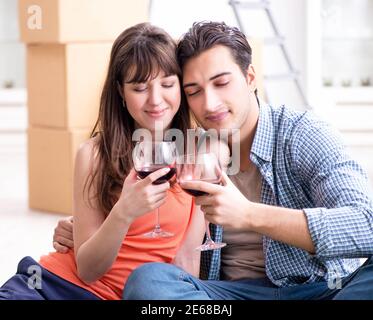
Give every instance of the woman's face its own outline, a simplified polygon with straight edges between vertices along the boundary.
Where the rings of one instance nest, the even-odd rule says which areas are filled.
[[[164,72],[160,71],[157,76],[142,83],[125,83],[123,89],[125,103],[130,115],[134,118],[137,128],[144,128],[154,132],[156,121],[161,124],[157,124],[157,128],[161,128],[165,130],[169,128],[173,118],[180,107],[181,96],[179,80],[177,75],[166,76]]]

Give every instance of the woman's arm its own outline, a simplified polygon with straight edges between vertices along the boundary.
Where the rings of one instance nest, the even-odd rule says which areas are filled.
[[[198,278],[200,270],[200,256],[201,252],[198,250],[196,250],[196,247],[202,244],[205,231],[205,222],[204,215],[199,206],[194,206],[194,210],[192,218],[184,239],[172,263],[183,269],[190,274]]]
[[[99,210],[97,205],[94,200],[94,196],[96,193],[95,183],[89,192],[83,193],[86,180],[90,172],[91,166],[95,164],[93,153],[93,143],[90,141],[82,146],[77,154],[75,165],[74,182],[74,197],[73,202],[74,224],[73,232],[75,253],[78,275],[85,283],[92,283],[101,277],[109,270],[116,258],[121,245],[130,225],[135,218],[155,209],[164,203],[169,183],[165,183],[161,185],[154,185],[151,183],[166,173],[162,170],[159,170],[151,174],[146,178],[137,182],[136,174],[133,169],[124,181],[122,192],[118,200],[107,217]],[[88,196],[91,200],[92,206],[88,202]]]
[[[129,222],[118,218],[115,207],[106,219],[104,213],[98,209],[93,197],[96,190],[95,186],[89,190],[89,193],[84,193],[84,186],[91,169],[95,164],[92,139],[81,146],[76,156],[74,176],[73,208],[74,222],[73,235],[78,275],[82,281],[89,283],[93,282],[99,278],[107,271],[114,261],[116,257],[124,236],[125,236],[129,226]],[[91,204],[87,203],[89,197]]]

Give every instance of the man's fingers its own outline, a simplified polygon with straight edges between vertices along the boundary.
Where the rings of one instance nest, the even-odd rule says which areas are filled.
[[[70,231],[65,230],[67,229],[57,228],[55,230],[54,236],[59,236],[67,239],[71,241],[73,241],[73,234],[72,230]]]
[[[215,214],[214,209],[212,206],[201,206],[201,210],[204,214],[205,219],[211,223],[218,224],[220,224],[218,220],[217,221],[218,216]]]
[[[61,253],[67,253],[69,249],[68,247],[62,245],[55,241],[54,240],[53,245],[54,249],[58,252]]]
[[[66,218],[68,219],[63,219],[58,221],[58,224],[56,230],[64,230],[68,232],[73,232],[73,224],[71,218]]]
[[[201,211],[203,211],[205,215],[210,215],[213,211],[213,207],[209,205],[201,205]]]
[[[198,205],[202,206],[203,205],[212,205],[214,200],[214,198],[208,195],[204,196],[201,196],[195,197],[195,204]]]
[[[223,186],[226,186],[232,183],[232,182],[224,170],[221,171],[222,176],[222,180],[221,181]]]
[[[54,242],[58,242],[60,245],[70,247],[68,248],[73,248],[74,246],[74,242],[69,239],[62,237],[58,235],[55,235],[53,240]]]

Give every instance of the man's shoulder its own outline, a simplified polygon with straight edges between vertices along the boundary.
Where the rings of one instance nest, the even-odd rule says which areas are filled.
[[[276,131],[290,134],[293,136],[299,134],[304,134],[311,131],[316,131],[323,127],[329,127],[329,125],[310,110],[304,111],[296,110],[292,108],[285,105],[279,106],[268,106],[270,111],[272,120],[276,129]]]
[[[277,108],[273,108],[274,121],[277,121],[277,128],[276,132],[277,138],[277,143],[283,144],[286,149],[288,154],[297,155],[302,154],[307,157],[314,157],[316,154],[319,158],[323,154],[328,154],[329,156],[344,150],[345,145],[341,135],[336,128],[316,115],[311,111],[306,111],[300,112],[284,106]]]

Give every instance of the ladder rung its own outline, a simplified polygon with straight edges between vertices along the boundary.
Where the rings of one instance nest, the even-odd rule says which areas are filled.
[[[274,36],[273,37],[265,38],[263,42],[266,45],[278,45],[281,50],[288,68],[286,72],[281,74],[264,75],[264,80],[279,80],[277,81],[285,80],[289,80],[294,81],[300,96],[303,102],[307,109],[310,109],[308,102],[301,85],[299,79],[300,73],[294,69],[286,47],[285,39],[279,32],[272,13],[270,2],[270,0],[253,0],[249,1],[239,0],[228,0],[229,4],[232,8],[239,27],[242,32],[245,33],[245,28],[241,18],[240,9],[260,9],[264,10],[267,17],[272,28]]]
[[[268,75],[264,75],[264,79],[267,80],[293,80],[298,78],[299,74],[298,72],[294,72],[290,73],[278,74]]]
[[[236,0],[230,0],[229,3],[229,4],[234,5],[236,5],[242,8],[253,9],[258,9],[269,8],[269,2],[267,1],[258,1],[254,2],[252,1],[248,2]]]

